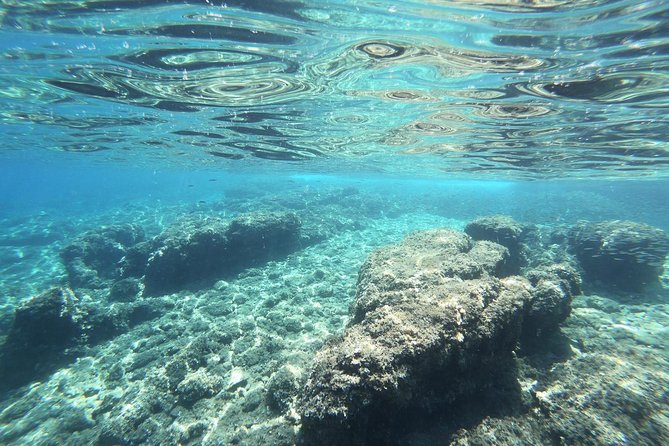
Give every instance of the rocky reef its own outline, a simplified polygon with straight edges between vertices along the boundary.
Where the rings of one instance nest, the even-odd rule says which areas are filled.
[[[148,302],[138,301],[109,306],[101,305],[89,296],[78,296],[69,288],[55,287],[27,300],[17,308],[8,334],[0,348],[0,391],[22,385],[47,375],[67,361],[76,357],[84,347],[93,345],[126,331],[139,323],[155,317],[171,305],[163,301]]]
[[[518,264],[518,249],[512,255],[506,247],[486,240],[475,241],[465,233],[446,229],[414,233],[398,245],[383,248],[371,254],[360,270],[351,323],[341,337],[331,340],[318,354],[303,393],[300,409],[304,444],[352,445],[391,444],[407,419],[446,411],[460,400],[472,397],[500,382],[508,382],[513,369],[499,366],[507,362],[523,337],[535,337],[555,329],[568,315],[571,298],[579,292],[580,277],[569,265],[558,265],[533,271],[528,277],[504,275],[509,263]]]
[[[641,291],[649,286],[658,284],[658,276],[661,274],[665,258],[669,253],[669,235],[662,230],[645,224],[617,220],[598,223],[580,222],[569,231],[569,244],[585,273],[587,281],[596,282],[601,286],[619,289],[625,291]]]
[[[525,265],[527,261],[523,251],[524,246],[523,242],[532,228],[528,225],[522,224],[509,217],[504,215],[495,215],[476,218],[467,224],[464,231],[475,240],[486,240],[494,242],[505,247],[509,250],[510,259],[514,261],[506,263],[506,273],[511,274],[519,272],[521,267]]]
[[[135,325],[164,313],[173,304],[153,297],[183,289],[187,286],[228,276],[291,252],[300,246],[300,220],[292,213],[253,213],[240,216],[229,222],[218,218],[190,219],[178,223],[152,239],[145,241],[143,231],[136,225],[116,225],[86,232],[64,248],[61,253],[71,288],[56,287],[29,299],[16,309],[8,334],[0,349],[0,390],[10,389],[47,375],[65,362],[78,356],[80,350],[124,332]],[[180,386],[179,395],[186,402],[198,394],[198,380],[194,378]]]
[[[68,274],[69,282],[72,288],[85,288],[96,289],[108,287],[114,281],[121,277],[120,264],[130,248],[144,239],[144,231],[137,225],[129,224],[113,225],[86,232],[65,247],[61,252],[61,258]]]
[[[144,278],[144,293],[148,295],[158,295],[176,291],[199,282],[208,282],[237,273],[244,269],[290,253],[300,247],[300,221],[294,213],[275,213],[263,212],[242,215],[229,222],[219,218],[196,219],[183,221],[169,228],[162,234],[137,248],[133,253],[133,261],[128,263],[127,271],[140,272]]]
[[[0,444],[134,445],[151,444],[281,446],[327,444],[422,446],[428,444],[479,445],[549,444],[603,446],[622,443],[649,446],[669,443],[666,397],[669,307],[652,285],[658,270],[651,270],[642,295],[605,287],[607,278],[594,273],[587,262],[614,253],[578,248],[589,239],[585,226],[596,227],[601,223],[522,223],[500,214],[468,220],[410,211],[383,194],[371,201],[365,192],[349,189],[329,193],[271,194],[263,200],[225,201],[205,212],[202,205],[142,214],[133,209],[124,219],[102,216],[78,222],[45,251],[26,251],[23,268],[54,274],[32,284],[39,292],[3,293],[6,300],[0,346]],[[638,236],[623,249],[641,255],[636,259],[662,258],[662,232],[655,232],[654,243]],[[39,257],[52,259],[41,271],[28,262]],[[132,221],[132,225],[101,226],[111,221]],[[582,296],[579,273],[584,274],[586,294]],[[616,231],[600,228],[602,240]],[[100,229],[80,234],[83,225]]]
[[[293,213],[267,212],[257,212],[242,215],[229,221],[216,217],[199,218],[195,217],[183,219],[169,227],[165,231],[149,240],[144,240],[144,232],[135,225],[115,225],[87,232],[63,249],[61,257],[68,273],[69,285],[74,289],[84,288],[91,289],[110,288],[113,300],[128,300],[141,291],[146,295],[160,295],[181,290],[186,287],[210,284],[217,279],[230,276],[248,268],[287,254],[302,246],[300,219]],[[138,288],[138,279],[144,287]]]

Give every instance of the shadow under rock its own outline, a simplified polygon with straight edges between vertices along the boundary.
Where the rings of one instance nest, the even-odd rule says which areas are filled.
[[[520,381],[533,377],[539,378],[549,371],[554,364],[567,361],[573,354],[571,347],[572,341],[561,330],[524,340],[517,354],[518,360],[512,356],[505,358],[498,358],[498,367],[493,371],[487,370],[487,375],[476,382],[487,383],[474,393],[447,406],[431,412],[421,410],[413,413],[408,413],[403,424],[393,431],[394,440],[387,438],[382,441],[371,443],[367,446],[420,446],[450,444],[456,433],[474,429],[487,419],[505,419],[525,415],[536,403],[531,392],[521,388]]]
[[[517,363],[513,356],[505,358],[498,358],[498,366],[493,372],[489,369],[482,373],[486,375],[476,382],[487,383],[465,398],[458,399],[447,406],[430,411],[421,409],[407,414],[404,422],[393,431],[393,438],[387,438],[382,441],[368,444],[370,446],[410,446],[444,444],[449,444],[451,437],[460,430],[472,428],[478,425],[485,419],[491,417],[501,418],[520,415],[526,413],[530,407],[530,403],[524,396],[518,381],[519,372]],[[444,379],[444,377],[435,377],[435,379]]]
[[[34,381],[44,380],[57,370],[70,364],[88,348],[122,333],[141,323],[157,317],[171,307],[172,303],[161,299],[143,300],[112,305],[104,300],[88,302],[84,302],[73,292],[67,288],[55,287],[23,302],[15,311],[9,332],[0,345],[0,400],[5,393]]]
[[[559,329],[542,336],[527,337],[523,338],[517,355],[534,368],[541,370],[543,369],[548,370],[552,366],[557,363],[565,362],[575,354],[572,348],[574,342]]]

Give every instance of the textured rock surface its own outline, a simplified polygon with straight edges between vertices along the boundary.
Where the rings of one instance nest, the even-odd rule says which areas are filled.
[[[299,247],[300,231],[300,220],[292,213],[253,213],[238,217],[229,223],[221,219],[213,218],[186,221],[169,229],[150,243],[138,248],[134,253],[134,265],[142,262],[144,256],[149,251],[144,274],[145,293],[151,295],[173,292],[200,281],[209,281],[236,273],[244,269],[289,253]],[[137,270],[137,266],[130,266],[130,270]]]
[[[522,242],[528,231],[528,227],[505,215],[495,215],[478,218],[470,222],[465,228],[465,232],[475,240],[486,240],[494,242],[506,247],[509,251],[510,259],[506,266],[505,274],[515,274],[519,272],[520,267],[526,263],[522,250]]]
[[[413,234],[399,245],[383,248],[370,255],[360,271],[352,323],[341,338],[332,340],[318,353],[314,367],[305,387],[301,407],[304,444],[384,444],[404,417],[442,409],[478,391],[506,373],[497,366],[508,359],[520,340],[524,319],[529,313],[536,324],[543,319],[562,320],[568,313],[562,304],[571,300],[572,283],[578,280],[565,272],[565,285],[560,280],[560,269],[544,272],[544,278],[535,280],[552,291],[533,287],[528,279],[517,276],[498,278],[508,259],[508,249],[488,241],[473,242],[467,234],[450,230],[435,230]],[[552,297],[553,290],[562,294],[556,302]]]
[[[570,315],[572,298],[581,293],[581,277],[574,268],[566,263],[540,267],[528,271],[524,274],[530,281],[533,286],[533,298],[526,314],[523,329],[524,335],[536,337],[540,335],[542,331],[553,330]]]
[[[70,290],[54,288],[24,302],[15,312],[14,319],[8,335],[0,351],[0,389],[10,388],[27,382],[50,371],[55,364],[62,360],[66,349],[77,344],[83,334],[84,330],[81,312],[78,307],[78,299]]]
[[[569,243],[585,273],[586,280],[627,291],[641,291],[646,287],[658,283],[665,258],[669,253],[669,235],[662,230],[643,224],[627,221],[609,221],[600,223],[582,222],[573,227],[569,234]]]
[[[152,250],[147,259],[144,282],[146,295],[164,294],[178,290],[196,281],[219,275],[225,270],[229,256],[226,232],[228,225],[224,220],[216,218],[210,218],[203,220],[190,220],[171,227],[152,242]]]
[[[82,299],[69,289],[63,288],[53,288],[26,301],[16,309],[11,327],[0,349],[0,390],[4,390],[24,384],[47,375],[64,362],[76,357],[82,346],[95,344],[118,334],[139,323],[152,318],[164,311],[160,302],[148,306],[142,302],[118,303],[112,306],[100,306],[98,302],[91,299]]]
[[[144,232],[138,225],[130,224],[110,226],[87,232],[65,247],[61,252],[61,258],[67,270],[70,286],[74,288],[87,288],[96,289],[106,287],[121,276],[120,263],[129,248],[144,239]]]

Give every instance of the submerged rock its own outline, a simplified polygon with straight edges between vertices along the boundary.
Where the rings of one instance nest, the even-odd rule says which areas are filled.
[[[517,274],[521,268],[525,263],[522,253],[522,241],[528,229],[527,226],[520,223],[508,216],[499,215],[478,218],[469,223],[465,228],[465,232],[475,240],[486,240],[494,242],[505,247],[509,250],[510,258],[510,263],[508,261],[506,274]]]
[[[232,255],[230,260],[232,269],[238,269],[247,268],[287,254],[297,249],[299,245],[301,221],[294,213],[287,213],[263,212],[242,215],[232,220],[226,232],[229,250]]]
[[[569,234],[569,244],[585,273],[587,281],[598,282],[604,286],[616,288],[626,291],[640,291],[652,284],[658,283],[665,258],[669,253],[669,235],[663,230],[643,224],[627,221],[609,221],[600,223],[582,222],[572,228]]]
[[[50,370],[52,363],[60,360],[67,348],[76,345],[83,334],[82,315],[78,305],[78,299],[69,289],[53,288],[24,302],[16,309],[13,322],[8,335],[0,351],[0,388],[7,388],[22,384]]]
[[[546,332],[556,329],[556,323],[567,316],[572,293],[577,291],[578,275],[565,267],[536,273],[535,287],[527,278],[518,276],[500,277],[509,258],[508,249],[491,241],[474,241],[466,234],[450,230],[435,230],[413,234],[398,245],[380,249],[370,255],[360,271],[352,321],[342,337],[332,340],[318,353],[310,376],[304,389],[300,407],[304,443],[334,445],[388,444],[406,420],[446,410],[454,404],[502,381],[507,382],[512,369],[499,366],[509,360],[521,337],[526,319],[532,321],[531,328],[536,335],[537,326],[547,319]],[[561,294],[554,300],[553,292]]]
[[[98,301],[80,298],[71,289],[55,287],[26,301],[15,310],[14,317],[10,330],[0,349],[0,391],[20,386],[47,375],[69,360],[77,356],[82,347],[95,344],[119,334],[139,323],[157,316],[164,311],[165,302],[153,301],[151,307],[142,302],[118,303],[112,306],[100,305]]]
[[[108,287],[112,281],[119,279],[121,275],[120,263],[130,247],[144,239],[144,233],[138,225],[130,224],[107,226],[96,230],[88,231],[68,245],[61,252],[61,258],[68,274],[70,286],[74,288],[85,288],[96,289]]]
[[[188,407],[193,405],[196,402],[204,398],[208,398],[219,392],[223,387],[223,380],[218,376],[206,373],[204,369],[200,369],[186,376],[176,387],[176,392],[180,403]]]
[[[109,299],[113,301],[131,301],[137,296],[141,289],[140,284],[138,280],[133,278],[125,278],[116,282],[111,286],[109,294]]]
[[[568,317],[571,311],[572,297],[581,293],[581,278],[577,271],[570,265],[562,263],[538,268],[527,271],[525,275],[530,281],[533,287],[533,299],[526,313],[523,329],[524,337],[538,337],[543,332],[557,329],[558,325]]]
[[[272,375],[268,382],[267,386],[266,401],[269,408],[277,413],[288,412],[294,400],[299,395],[300,381],[300,376],[293,370],[289,367],[283,366]]]
[[[298,248],[300,237],[300,220],[292,213],[255,213],[241,216],[228,223],[218,218],[188,221],[170,229],[150,243],[143,246],[144,251],[152,250],[147,257],[144,275],[145,294],[152,295],[164,294],[180,290],[187,286],[203,281],[211,281],[236,273],[244,269],[287,254]],[[141,254],[135,253],[135,257],[141,258]]]
[[[207,278],[219,276],[225,269],[226,259],[229,253],[226,233],[228,226],[226,222],[217,218],[210,218],[203,220],[195,220],[184,222],[169,229],[152,243],[153,251],[149,254],[144,273],[145,294],[152,295],[165,294],[183,289],[188,284]]]

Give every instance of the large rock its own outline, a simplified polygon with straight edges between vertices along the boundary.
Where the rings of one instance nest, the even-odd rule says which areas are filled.
[[[520,223],[508,216],[500,215],[495,215],[477,218],[465,226],[465,232],[475,240],[488,240],[500,244],[508,249],[510,257],[505,274],[517,274],[521,268],[526,262],[522,252],[522,241],[528,230],[527,226]]]
[[[120,278],[122,274],[119,264],[126,254],[129,248],[144,239],[144,233],[138,225],[130,224],[123,225],[113,225],[96,230],[88,231],[68,245],[60,253],[68,275],[70,286],[74,288],[85,288],[96,289],[108,287],[114,281]]]
[[[552,285],[563,294],[554,308],[548,308],[553,301],[545,290],[533,286],[530,280],[519,276],[499,277],[508,259],[508,249],[488,241],[474,241],[466,234],[449,230],[434,230],[411,235],[399,245],[381,249],[370,255],[361,269],[351,323],[342,337],[332,340],[318,353],[301,401],[302,432],[304,444],[342,445],[390,444],[390,438],[407,419],[445,410],[453,404],[488,388],[512,372],[512,368],[499,366],[508,362],[524,331],[524,321],[534,307],[536,314],[528,317],[536,323],[546,317],[550,322],[545,331],[556,328],[552,321],[567,317],[562,304],[570,301],[575,272],[562,270],[538,272],[536,282],[548,287]]]
[[[162,234],[149,246],[152,250],[149,254],[145,264],[144,279],[144,293],[148,295],[165,294],[183,289],[187,285],[197,281],[217,276],[223,273],[229,261],[229,249],[226,234],[229,225],[223,220],[216,218],[209,218],[202,220],[192,220],[183,222],[170,228]]]
[[[640,291],[652,284],[658,284],[658,278],[662,271],[664,261],[669,252],[669,236],[663,230],[643,224],[627,221],[608,221],[599,223],[582,222],[573,227],[569,234],[569,244],[585,273],[586,280],[599,283],[604,286],[627,291]]]
[[[77,356],[82,347],[100,342],[118,334],[137,324],[157,316],[169,305],[161,301],[152,300],[151,306],[144,302],[120,303],[113,305],[101,305],[98,299],[81,299],[71,289],[55,287],[24,302],[16,308],[10,329],[0,348],[0,391],[19,386],[47,375],[64,363]]]
[[[573,266],[565,263],[546,266],[542,266],[528,271],[524,274],[533,286],[533,298],[525,316],[523,331],[525,340],[529,337],[540,337],[543,332],[554,330],[568,317],[571,311],[572,297],[581,293],[581,278]]]
[[[253,213],[238,217],[229,223],[221,219],[213,218],[183,222],[171,228],[149,243],[139,244],[127,257],[133,262],[126,265],[126,270],[140,273],[142,260],[146,259],[144,274],[145,294],[150,295],[164,294],[180,290],[187,286],[210,281],[237,273],[245,268],[251,267],[287,254],[299,247],[300,233],[300,220],[292,213]]]
[[[77,297],[68,289],[54,288],[26,301],[16,309],[13,323],[0,351],[0,388],[10,387],[24,383],[48,370],[51,363],[60,359],[67,348],[74,346],[83,334],[82,315],[79,310]]]
[[[232,220],[226,232],[226,237],[228,241],[228,248],[231,254],[230,261],[231,269],[241,269],[260,264],[287,254],[299,248],[301,222],[294,213],[285,213],[263,212],[242,215]]]

